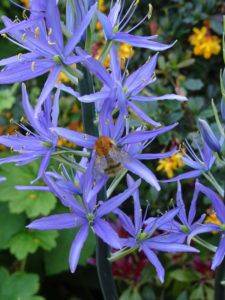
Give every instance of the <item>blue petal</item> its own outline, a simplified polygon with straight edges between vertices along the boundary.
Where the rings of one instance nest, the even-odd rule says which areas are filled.
[[[42,105],[53,89],[57,81],[58,76],[62,68],[61,66],[55,66],[51,72],[50,73],[48,77],[47,81],[46,81],[41,93],[40,97],[38,98],[38,102],[35,109],[35,117],[38,117],[39,112],[40,113]]]
[[[188,227],[189,227],[188,220],[187,222],[187,217],[184,203],[182,194],[182,190],[181,186],[180,181],[178,181],[177,186],[176,202],[177,206],[179,209],[178,215],[182,223]]]
[[[172,47],[175,43],[169,44],[168,45],[152,40],[147,40],[146,37],[136,36],[126,33],[119,32],[114,35],[114,40],[118,41],[119,42],[127,43],[135,47],[137,47],[149,49],[155,51],[163,51],[168,49]]]
[[[158,183],[157,179],[150,169],[149,171],[149,169],[146,166],[136,159],[130,157],[130,158],[123,162],[123,166],[130,171],[135,174],[141,177],[142,178],[148,183],[154,187],[155,187],[155,189],[159,191],[161,189]]]
[[[142,212],[140,203],[139,190],[140,189],[136,189],[133,194],[134,204],[134,221],[136,234],[140,231],[142,224]],[[135,182],[132,177],[128,174],[127,177],[127,181],[128,187],[132,187],[135,183]]]
[[[88,224],[84,224],[80,229],[75,238],[73,242],[70,250],[69,259],[69,263],[71,272],[74,273],[76,269],[79,259],[81,251],[88,236],[89,229]]]
[[[109,74],[106,70],[101,64],[100,62],[95,59],[90,55],[79,47],[77,47],[76,50],[77,54],[83,58],[82,63],[86,68],[98,78],[101,82],[105,84],[109,87],[112,88],[113,84],[113,82]]]
[[[214,256],[211,269],[214,270],[221,264],[224,258],[225,254],[225,238],[223,237],[222,237],[217,249],[215,256]]]
[[[147,62],[130,75],[127,78],[124,85],[125,85],[128,90],[128,93],[132,95],[132,96],[137,94],[142,90],[143,90],[145,86],[149,85],[150,82],[152,82],[155,70],[158,57],[158,54],[156,54],[149,60],[151,61]]]
[[[109,223],[99,218],[96,218],[94,222],[93,229],[96,235],[100,237],[103,241],[112,247],[116,249],[120,249],[121,247],[121,245],[118,234],[114,231]]]
[[[200,176],[202,172],[200,169],[200,171],[198,170],[193,170],[195,171],[190,171],[177,176],[171,179],[166,180],[162,180],[162,182],[166,183],[175,182],[181,180],[188,179],[192,179]]]
[[[90,9],[82,21],[79,27],[75,29],[75,30],[73,33],[73,37],[69,39],[69,40],[64,50],[64,55],[67,56],[73,51],[74,51],[75,47],[80,41],[86,29],[90,23],[96,11],[96,5],[98,4],[94,4]]]
[[[74,214],[70,213],[65,213],[63,214],[58,214],[45,217],[38,219],[32,222],[27,226],[25,226],[29,229],[42,230],[56,230],[73,228],[78,226],[82,223],[82,219],[81,219]]]
[[[214,224],[210,224],[204,225],[200,224],[199,227],[198,227],[191,232],[188,237],[187,243],[190,244],[191,241],[193,237],[195,237],[197,235],[204,233],[208,233],[214,231],[218,232],[218,231],[220,232],[221,230],[219,226]]]
[[[178,153],[178,150],[175,148],[167,152],[161,153],[151,153],[137,154],[136,153],[135,158],[142,160],[150,160],[161,159],[165,158],[170,157],[175,154]]]
[[[128,104],[128,105],[133,112],[141,119],[145,122],[149,123],[150,124],[155,127],[160,127],[161,125],[160,123],[155,121],[151,118],[137,106],[136,105],[129,101]]]
[[[198,180],[196,180],[195,185],[194,193],[192,199],[190,208],[188,216],[188,223],[191,224],[193,223],[196,213],[196,205],[199,193],[199,187]]]
[[[97,210],[97,216],[101,217],[106,215],[113,211],[118,207],[134,193],[138,188],[141,182],[141,180],[139,180],[133,184],[133,186],[127,189],[123,192],[109,199],[105,202],[101,204],[99,208]]]
[[[161,282],[162,283],[164,282],[165,272],[165,271],[161,263],[156,255],[153,251],[149,249],[149,247],[144,244],[143,244],[141,248],[150,262],[155,268],[159,279]]]
[[[120,145],[122,145],[134,143],[139,143],[144,141],[146,142],[151,139],[155,138],[159,135],[167,132],[171,130],[179,124],[177,123],[170,125],[162,128],[149,131],[136,131],[131,133],[119,140]]]
[[[97,139],[96,137],[82,133],[74,131],[64,128],[57,127],[55,128],[51,128],[52,131],[70,141],[72,141],[71,142],[83,147],[93,149],[94,147],[94,145]]]
[[[158,96],[148,96],[136,95],[131,97],[131,99],[135,101],[146,102],[168,100],[175,100],[183,102],[189,100],[184,96],[173,94],[164,94],[166,95]]]
[[[119,220],[122,226],[130,235],[135,237],[135,229],[133,224],[130,218],[131,217],[129,217],[121,210],[117,208],[117,210],[116,208],[114,212],[119,218]]]
[[[58,123],[59,111],[59,101],[60,93],[60,89],[57,89],[54,99],[53,104],[51,118],[52,116],[52,126],[55,127],[56,127]]]
[[[113,32],[113,28],[111,23],[107,17],[103,13],[99,12],[97,13],[98,17],[98,18],[103,27],[104,32],[106,40],[107,39],[112,39],[113,35],[114,35]]]
[[[151,239],[150,239],[146,241],[147,246],[154,250],[165,252],[173,253],[186,252],[192,252],[197,253],[200,251],[190,246],[177,243],[156,242],[151,241]]]
[[[212,151],[219,152],[221,151],[221,146],[218,139],[216,137],[211,128],[205,120],[199,119],[199,128],[202,136],[205,142],[209,147]]]
[[[218,217],[222,223],[225,223],[225,206],[221,197],[212,190],[209,188],[205,186],[200,183],[197,184],[199,185],[197,185],[200,192],[201,192],[205,195],[211,200],[213,207],[214,208],[216,213]]]
[[[38,60],[36,61],[35,62],[35,67],[33,71],[32,68],[32,63],[30,62],[24,62],[19,64],[19,63],[11,68],[2,70],[0,73],[0,84],[8,84],[21,82],[35,78],[40,76],[46,73],[50,70],[53,65],[53,62],[44,60]]]

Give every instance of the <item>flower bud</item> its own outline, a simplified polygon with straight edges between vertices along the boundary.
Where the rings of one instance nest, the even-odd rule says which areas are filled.
[[[208,146],[212,151],[219,152],[221,151],[221,147],[219,142],[217,138],[213,132],[211,128],[205,120],[199,119],[199,128],[203,139]]]

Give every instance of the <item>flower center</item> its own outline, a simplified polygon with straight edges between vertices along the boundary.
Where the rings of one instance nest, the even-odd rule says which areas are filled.
[[[87,215],[87,219],[89,223],[90,226],[92,226],[94,221],[94,215],[92,213],[88,213]]]
[[[100,136],[102,137],[99,137],[95,144],[95,149],[97,154],[101,157],[106,156],[108,155],[110,151],[115,145],[114,141],[109,138],[110,137],[104,136]]]
[[[145,232],[140,232],[138,235],[138,240],[141,241],[145,240],[148,236],[149,235]]]
[[[180,228],[184,233],[188,233],[189,232],[189,228],[185,225],[181,225]]]

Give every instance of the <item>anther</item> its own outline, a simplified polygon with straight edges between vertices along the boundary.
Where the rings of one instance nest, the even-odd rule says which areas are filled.
[[[22,59],[22,53],[19,53],[17,56],[18,60],[21,61]]]
[[[27,37],[26,33],[23,33],[21,38],[23,42],[24,41],[25,41]]]
[[[40,34],[40,28],[38,27],[36,27],[34,31],[35,38],[39,38]]]
[[[48,36],[50,36],[51,35],[53,31],[52,28],[49,28],[48,31]]]
[[[34,72],[35,71],[36,63],[34,60],[31,64],[31,70]]]
[[[51,45],[56,45],[56,43],[49,40],[48,39],[48,44]]]

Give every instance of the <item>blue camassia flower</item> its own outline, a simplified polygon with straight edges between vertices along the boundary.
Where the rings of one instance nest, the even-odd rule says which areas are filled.
[[[219,244],[212,262],[212,267],[211,265],[212,270],[214,270],[220,265],[224,258],[225,254],[225,206],[221,197],[212,190],[209,188],[199,183],[199,191],[200,191],[211,201],[217,217],[220,223],[220,225],[216,224],[212,224],[208,223],[198,227],[194,230],[191,233],[188,238],[188,243],[190,243],[192,238],[199,234],[213,232],[219,232],[221,235],[220,243]]]
[[[157,230],[161,230],[162,225],[171,224],[174,218],[179,212],[181,208],[175,208],[167,212],[162,216],[157,218],[144,220],[142,216],[142,212],[140,204],[139,193],[138,189],[136,189],[132,196],[134,200],[134,225],[130,218],[118,208],[115,212],[118,216],[120,220],[121,224],[124,229],[131,237],[121,239],[122,247],[128,248],[132,248],[141,251],[143,251],[150,262],[155,268],[158,276],[161,282],[165,281],[164,280],[165,271],[155,252],[155,251],[159,251],[172,253],[183,252],[199,252],[194,248],[180,243],[179,240],[175,241],[174,237],[167,234],[161,234],[154,236],[153,235]],[[134,180],[128,175],[128,187],[134,186]]]
[[[196,154],[194,149],[190,146],[189,142],[186,142],[187,150],[184,154],[182,158],[183,161],[186,166],[188,166],[194,170],[192,170],[184,173],[167,180],[163,180],[163,182],[172,182],[179,181],[185,179],[196,178],[200,176],[202,174],[210,171],[216,159],[213,152],[209,147],[204,140],[202,136],[201,137],[202,142],[201,146],[199,141],[194,140],[194,142],[195,146],[199,153],[199,155]]]
[[[161,125],[160,123],[155,121],[151,118],[134,103],[137,102],[144,102],[151,103],[152,101],[165,100],[170,100],[187,101],[186,97],[174,94],[168,94],[160,96],[143,96],[141,93],[145,87],[152,83],[156,80],[155,75],[155,70],[157,62],[158,54],[155,54],[152,58],[130,75],[126,77],[126,72],[122,73],[120,68],[120,64],[117,51],[115,46],[112,46],[110,53],[110,73],[96,60],[90,55],[80,48],[76,48],[77,53],[82,59],[82,64],[91,72],[104,84],[100,91],[93,94],[78,97],[79,101],[88,103],[95,102],[97,111],[101,111],[102,107],[106,105],[109,106],[109,111],[118,108],[126,114],[128,110],[134,113],[142,120],[156,127]]]
[[[119,237],[108,222],[104,219],[108,214],[112,212],[126,200],[130,197],[140,184],[140,180],[134,183],[134,185],[118,195],[111,198],[104,202],[100,201],[97,201],[97,194],[103,187],[105,180],[96,181],[93,177],[93,160],[88,167],[86,172],[83,176],[82,193],[82,197],[78,197],[67,191],[64,191],[62,186],[60,186],[52,180],[48,182],[50,190],[55,192],[56,196],[61,200],[62,204],[70,209],[69,213],[58,214],[42,218],[34,221],[26,227],[30,229],[41,230],[66,229],[79,227],[79,230],[73,242],[70,250],[69,261],[71,272],[75,272],[79,260],[79,256],[90,229],[108,245],[116,249],[120,249],[121,245]]]
[[[147,16],[135,26],[126,32],[122,32],[128,24],[136,10],[137,6],[137,1],[132,1],[123,17],[123,8],[121,5],[121,1],[117,0],[115,4],[111,8],[109,14],[107,16],[99,11],[98,14],[98,18],[103,27],[104,32],[106,40],[111,41],[115,41],[129,44],[135,47],[145,48],[150,49],[156,51],[162,51],[171,48],[173,44],[166,45],[157,41],[158,36],[154,35],[155,36],[138,36],[130,34],[131,30],[132,31],[142,24],[149,14],[145,15]]]
[[[73,31],[73,35],[69,38],[65,46],[64,45],[63,35],[60,20],[60,16],[58,7],[55,1],[47,1],[44,16],[40,16],[16,23],[6,17],[2,17],[5,27],[0,33],[4,36],[8,37],[11,41],[18,45],[23,49],[28,51],[28,53],[22,54],[21,53],[15,56],[0,60],[0,66],[6,66],[0,73],[0,84],[6,84],[25,81],[42,75],[49,72],[50,73],[39,98],[35,111],[36,118],[41,109],[41,106],[56,84],[59,73],[63,70],[67,74],[74,83],[77,83],[77,76],[81,76],[80,72],[70,66],[75,63],[80,62],[81,58],[77,56],[73,53],[75,47],[79,42],[93,17],[96,11],[96,4],[91,7],[78,27]]]
[[[176,207],[180,209],[179,210],[177,216],[175,216],[179,219],[178,221],[174,220],[169,223],[164,225],[160,227],[160,229],[168,232],[171,239],[174,238],[174,241],[178,242],[183,243],[187,240],[188,237],[191,233],[193,231],[199,227],[201,227],[206,215],[205,214],[201,215],[199,219],[195,221],[196,211],[196,205],[199,193],[200,192],[199,187],[199,183],[200,182],[196,181],[195,186],[195,188],[188,215],[187,216],[185,205],[183,200],[181,184],[178,180],[178,184],[176,198]],[[153,222],[154,222],[154,218],[147,220],[145,224],[149,224]]]
[[[34,110],[29,101],[28,95],[26,89],[26,87],[23,83],[22,88],[22,103],[25,114],[30,126],[33,128],[30,129],[24,125],[20,125],[21,129],[26,132],[26,136],[20,133],[16,133],[15,135],[4,135],[0,136],[0,143],[12,149],[20,154],[0,159],[0,164],[14,162],[18,165],[22,165],[27,164],[39,158],[43,158],[39,169],[37,180],[44,174],[50,160],[52,154],[55,150],[58,140],[58,136],[50,130],[51,127],[56,126],[58,122],[59,108],[59,98],[60,92],[58,89],[53,100],[53,105],[50,95],[46,100],[43,108],[37,119],[34,116]]]
[[[140,153],[159,135],[169,131],[174,128],[177,124],[172,125],[153,130],[143,131],[139,129],[133,132],[127,133],[124,137],[124,118],[122,112],[114,123],[112,116],[105,117],[104,115],[101,115],[99,120],[100,132],[100,136],[98,137],[73,131],[65,128],[52,128],[53,132],[82,147],[94,150],[92,158],[95,162],[95,170],[97,175],[108,175],[110,178],[116,175],[124,168],[139,176],[160,191],[160,187],[156,178],[152,171],[145,166],[140,160],[148,160],[168,157],[175,153],[178,150],[174,149],[165,153],[144,154]]]

